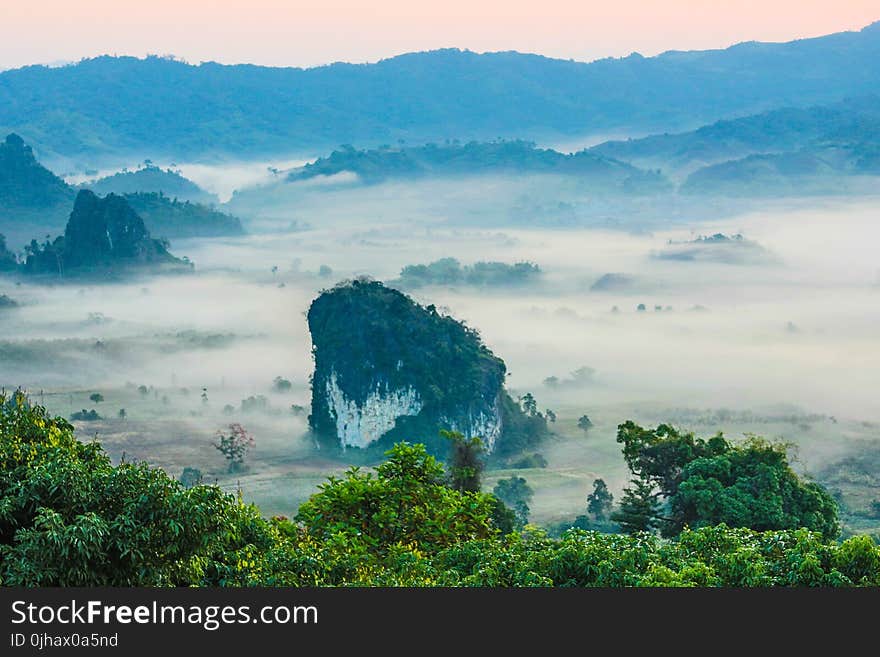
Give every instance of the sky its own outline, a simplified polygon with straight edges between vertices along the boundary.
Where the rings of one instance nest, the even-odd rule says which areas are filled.
[[[289,0],[0,0],[3,28],[0,44],[0,68],[5,69],[36,63],[55,64],[103,54],[134,55],[174,55],[193,63],[204,61],[309,67],[338,61],[369,62],[407,52],[452,47],[478,51],[515,50],[583,61],[638,52],[647,56],[672,49],[684,50],[725,47],[745,40],[782,41],[859,28],[880,19],[879,0],[540,0],[445,0],[431,3],[415,0],[321,0],[308,2]]]

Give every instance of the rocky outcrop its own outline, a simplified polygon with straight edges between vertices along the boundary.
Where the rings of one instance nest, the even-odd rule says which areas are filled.
[[[152,238],[143,221],[122,197],[111,194],[102,199],[90,191],[83,190],[78,193],[63,237],[41,246],[32,242],[24,267],[26,273],[49,273],[63,276],[74,273],[101,272],[128,269],[135,267],[155,269],[188,269],[191,265],[172,256],[163,242]]]
[[[443,428],[482,438],[489,451],[502,449],[509,437],[511,444],[523,442],[523,428],[530,423],[504,388],[506,365],[483,344],[477,332],[451,317],[439,313],[434,306],[421,307],[405,294],[373,281],[355,279],[323,293],[312,303],[308,315],[315,365],[312,383],[312,406],[309,424],[322,444],[362,448],[387,445],[400,440],[425,443],[434,453],[445,453],[448,447],[438,433]],[[540,428],[524,439],[529,443],[540,438]]]

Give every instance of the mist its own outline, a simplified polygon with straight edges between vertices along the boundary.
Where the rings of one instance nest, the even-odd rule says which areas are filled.
[[[193,274],[142,278],[123,283],[46,285],[0,279],[0,293],[15,298],[20,307],[0,312],[0,384],[8,390],[23,387],[60,415],[94,407],[104,420],[76,423],[82,436],[98,434],[115,458],[144,458],[178,476],[183,467],[198,467],[210,479],[259,503],[266,513],[291,513],[327,474],[344,468],[345,461],[319,452],[306,435],[312,348],[304,314],[321,290],[357,275],[392,281],[404,267],[454,256],[465,266],[478,262],[535,262],[542,274],[527,286],[428,286],[406,292],[469,324],[508,365],[508,387],[514,395],[529,392],[558,415],[554,438],[543,448],[549,468],[528,474],[536,489],[534,519],[545,522],[577,514],[593,476],[603,476],[618,493],[627,475],[613,434],[619,421],[674,422],[703,433],[756,431],[799,444],[803,469],[814,470],[858,441],[880,440],[880,410],[876,403],[880,353],[874,348],[879,317],[878,201],[835,199],[755,205],[639,201],[614,202],[574,181],[547,177],[502,177],[362,185],[352,178],[280,184],[264,163],[252,165],[178,165],[186,175],[230,202],[222,206],[245,219],[248,236],[174,241],[170,250],[195,262]],[[255,434],[258,446],[250,470],[230,480],[211,441],[213,433],[236,420]],[[738,235],[760,248],[741,260],[712,246],[694,260],[657,257],[672,245],[717,234]],[[594,374],[575,385],[547,386],[547,377],[566,380],[582,366]],[[586,412],[596,427],[585,437],[574,425]],[[594,285],[606,274],[620,274],[609,288]],[[273,389],[276,376],[292,382],[288,390]],[[87,397],[97,391],[106,399],[96,405]],[[247,398],[257,398],[257,410],[245,410]]]

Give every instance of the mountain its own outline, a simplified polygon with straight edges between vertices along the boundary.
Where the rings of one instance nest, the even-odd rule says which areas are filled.
[[[50,227],[56,230],[64,224],[64,218],[69,211],[75,193],[63,180],[41,165],[37,160],[32,149],[16,134],[10,133],[0,145],[0,232],[4,233],[12,245],[19,246],[35,234],[41,234]]]
[[[49,274],[63,276],[82,274],[118,272],[135,268],[157,270],[181,270],[190,268],[189,264],[172,256],[162,241],[152,239],[142,220],[123,197],[111,194],[102,199],[89,190],[81,190],[77,196],[63,236],[41,246],[34,241],[29,248],[23,271],[28,274]]]
[[[123,196],[130,206],[140,215],[152,234],[162,238],[173,239],[179,238],[231,236],[245,234],[241,222],[238,218],[198,203],[170,198],[162,193],[128,193]]]
[[[534,411],[528,416],[504,389],[506,365],[483,344],[477,332],[451,317],[439,314],[434,306],[422,307],[404,294],[374,281],[354,280],[322,293],[312,304],[307,315],[312,339],[315,369],[312,379],[312,405],[309,423],[319,440],[331,446],[366,448],[375,444],[386,446],[400,440],[425,442],[434,453],[444,454],[448,447],[438,433],[443,428],[482,438],[489,451],[505,452],[539,440],[547,433],[546,420]]]
[[[0,228],[9,238],[10,245],[23,245],[35,236],[61,232],[68,217],[76,190],[37,161],[31,148],[17,134],[10,134],[0,146]],[[147,230],[163,238],[204,237],[239,235],[244,232],[239,219],[201,204],[172,198],[162,192],[152,193],[150,188],[165,188],[181,196],[192,196],[209,199],[213,197],[176,172],[147,166],[137,171],[118,174],[102,179],[88,187],[103,195],[116,188],[145,223]]]
[[[681,194],[739,197],[829,195],[861,193],[876,194],[880,183],[880,143],[868,144],[846,145],[802,149],[798,151],[773,154],[757,154],[701,168],[689,175],[680,188]]]
[[[63,180],[44,167],[37,161],[32,149],[15,133],[8,135],[0,146],[0,207],[9,208],[46,209],[62,203],[68,203],[73,197],[73,192]]]
[[[669,52],[648,59],[639,55],[581,63],[512,52],[480,54],[452,49],[403,55],[369,65],[339,64],[307,69],[205,63],[197,66],[166,58],[101,57],[62,67],[31,66],[0,73],[0,128],[16,131],[38,146],[65,157],[134,152],[178,158],[214,154],[256,155],[300,152],[350,143],[371,146],[403,139],[417,142],[505,137],[540,139],[587,135],[611,130],[646,131],[683,130],[720,119],[753,114],[783,106],[804,107],[880,91],[880,22],[860,30],[783,43],[746,42],[721,50]]]
[[[830,105],[803,108],[789,107],[731,120],[722,120],[685,133],[653,135],[645,138],[606,142],[589,149],[592,153],[629,162],[637,166],[659,168],[668,171],[688,173],[705,166],[754,155],[773,154],[820,148],[842,144],[880,143],[880,96],[870,95],[850,99]]]
[[[586,151],[570,154],[561,153],[551,149],[540,149],[533,143],[520,140],[490,142],[448,143],[442,145],[432,144],[415,147],[383,147],[370,150],[357,150],[350,146],[346,146],[289,173],[286,180],[293,182],[324,176],[332,176],[347,172],[356,174],[360,181],[368,184],[381,182],[389,179],[460,176],[488,173],[523,174],[547,173],[576,176],[583,180],[620,188],[627,191],[654,191],[668,186],[668,182],[656,174],[638,169],[626,163]]]
[[[161,193],[169,197],[194,202],[210,204],[219,202],[217,197],[200,188],[196,183],[182,176],[180,172],[170,169],[163,169],[149,163],[134,171],[124,171],[81,185],[100,195],[105,195],[111,193],[122,195],[141,192],[150,193]]]

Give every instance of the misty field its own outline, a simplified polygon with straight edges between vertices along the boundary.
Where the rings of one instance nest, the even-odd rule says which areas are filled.
[[[527,187],[512,199],[513,181],[488,179],[482,182],[389,184],[360,189],[304,189],[233,198],[231,205],[261,231],[244,237],[175,241],[173,249],[197,263],[195,274],[103,284],[35,285],[3,281],[0,292],[14,296],[21,306],[0,313],[0,386],[26,388],[35,399],[63,417],[94,409],[102,419],[75,421],[81,440],[97,436],[115,459],[145,460],[179,477],[186,467],[258,504],[265,514],[291,515],[325,478],[363,460],[357,453],[323,453],[307,435],[311,343],[304,315],[315,295],[343,279],[365,275],[394,284],[403,267],[453,257],[466,266],[478,261],[533,262],[542,270],[539,278],[526,284],[487,288],[465,284],[423,286],[406,292],[479,330],[488,346],[507,362],[512,393],[532,392],[541,408],[555,411],[554,435],[540,447],[546,468],[511,469],[500,464],[486,472],[486,485],[513,474],[525,477],[535,491],[530,521],[543,527],[582,515],[594,478],[603,477],[617,497],[628,475],[615,438],[616,425],[629,418],[646,425],[668,422],[706,436],[721,430],[731,438],[753,433],[797,445],[797,468],[824,483],[843,503],[848,528],[871,529],[878,523],[864,514],[879,485],[872,464],[880,447],[880,408],[876,403],[880,353],[874,348],[878,323],[877,202],[820,199],[785,206],[778,202],[736,213],[707,209],[704,217],[680,216],[663,226],[656,216],[620,224],[597,218],[572,227],[553,222],[540,196],[577,198],[578,189]],[[243,471],[230,474],[212,441],[231,422],[241,423],[257,440]],[[511,207],[533,208],[537,218],[531,228],[511,219]],[[576,423],[586,413],[595,425],[585,432]],[[742,235],[742,240],[704,239],[715,235]],[[279,389],[276,376],[291,383]]]

